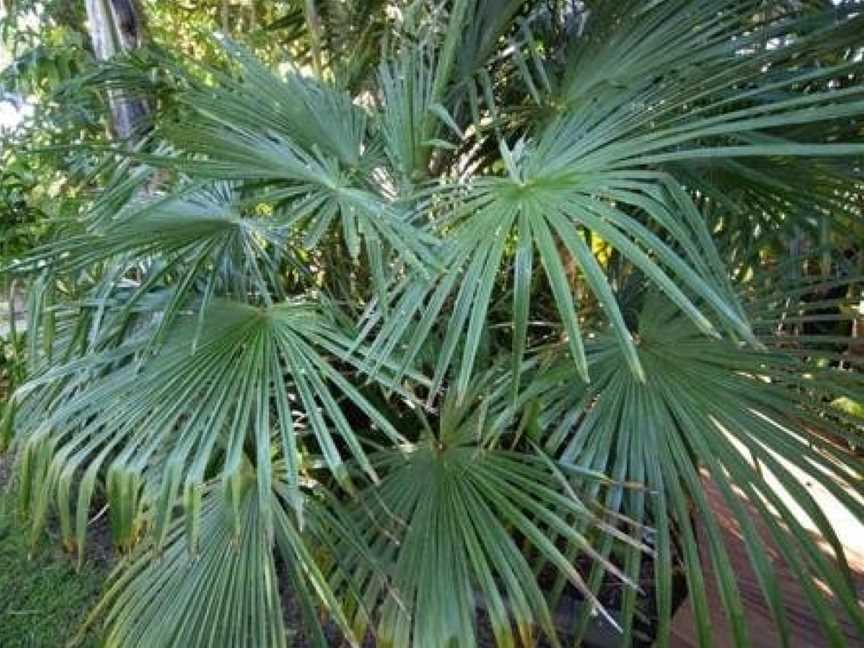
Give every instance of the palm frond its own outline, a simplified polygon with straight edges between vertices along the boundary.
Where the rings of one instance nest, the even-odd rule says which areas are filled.
[[[57,276],[77,278],[88,273],[96,275],[93,292],[123,303],[126,314],[159,291],[169,294],[162,315],[161,334],[180,312],[197,299],[203,312],[215,295],[232,295],[244,299],[251,298],[266,303],[284,296],[279,275],[285,266],[303,272],[299,263],[287,250],[285,231],[270,220],[244,215],[237,192],[225,183],[208,187],[194,187],[166,196],[128,203],[109,223],[101,223],[86,233],[68,237],[31,252],[27,258],[12,268],[13,272],[46,272]]]
[[[129,562],[118,567],[110,579],[105,597],[90,617],[94,624],[104,613],[104,622],[109,628],[105,638],[105,646],[209,646],[218,641],[238,646],[288,646],[278,587],[278,575],[258,500],[247,483],[239,503],[234,524],[226,513],[225,498],[227,494],[218,486],[207,487],[200,513],[200,541],[193,550],[181,524],[173,525],[158,556],[150,549],[138,551]],[[206,592],[206,602],[200,600],[201,592]]]
[[[815,581],[827,582],[845,613],[859,629],[864,621],[849,579],[842,546],[823,512],[804,486],[806,480],[818,480],[857,517],[864,513],[859,498],[862,463],[848,447],[831,440],[858,437],[841,423],[838,415],[819,395],[823,390],[860,397],[864,384],[856,374],[804,369],[801,360],[777,350],[758,354],[728,343],[710,342],[680,318],[668,304],[657,298],[647,301],[639,320],[639,357],[652,379],[644,385],[634,380],[611,341],[599,342],[591,354],[592,386],[582,391],[550,387],[567,380],[567,369],[539,378],[533,389],[545,402],[546,448],[563,462],[606,472],[616,479],[643,481],[651,495],[638,491],[606,498],[605,504],[637,519],[653,521],[657,528],[655,574],[660,643],[669,642],[672,564],[682,562],[701,642],[709,643],[710,632],[702,564],[690,521],[691,514],[704,523],[718,587],[738,644],[748,642],[741,597],[713,510],[703,493],[702,471],[718,486],[738,525],[768,606],[784,641],[789,641],[789,627],[774,570],[766,556],[765,544],[740,497],[754,508],[804,589],[827,641],[844,643],[831,607]],[[827,556],[790,506],[795,501],[831,549]],[[633,633],[634,597],[625,592],[625,641]],[[633,552],[627,562],[630,577],[637,573],[641,558]],[[599,584],[603,568],[598,566],[593,585]]]
[[[536,574],[537,561],[546,561],[586,598],[586,605],[616,624],[588,587],[566,554],[577,549],[597,558],[630,589],[639,587],[613,564],[594,552],[591,532],[606,534],[614,542],[645,552],[648,548],[607,521],[602,513],[585,504],[567,479],[607,483],[604,479],[559,467],[539,450],[514,449],[519,440],[518,429],[507,425],[513,414],[506,371],[498,376],[484,376],[474,381],[462,403],[454,392],[444,401],[437,432],[428,431],[404,453],[385,450],[373,456],[373,465],[387,477],[361,497],[366,503],[358,515],[373,517],[368,544],[393,578],[386,582],[367,568],[353,575],[366,605],[360,608],[358,624],[362,629],[368,619],[368,608],[381,598],[377,638],[383,645],[475,645],[477,608],[487,611],[498,645],[532,644],[535,625],[555,644],[559,641],[551,610]]]
[[[292,646],[291,637],[303,629],[314,645],[326,646],[316,614],[305,614],[305,627],[285,627],[279,583],[284,578],[292,583],[292,594],[313,611],[319,604],[336,620],[353,646],[357,645],[341,609],[313,555],[312,537],[298,526],[289,501],[278,495],[287,486],[278,475],[268,505],[274,526],[270,526],[254,491],[256,476],[249,464],[228,483],[212,483],[202,486],[200,521],[194,537],[185,530],[181,519],[172,522],[161,547],[143,545],[112,572],[105,595],[87,620],[90,625],[100,623],[107,628],[106,646],[210,646],[219,642],[237,646]],[[310,521],[330,515],[318,502],[313,502],[307,514]],[[274,559],[274,543],[282,562]]]
[[[286,464],[293,505],[299,514],[304,503],[300,488],[301,454],[310,451],[323,456],[323,465],[350,491],[353,487],[343,460],[345,453],[356,458],[370,480],[378,476],[342,407],[349,402],[393,443],[400,444],[403,438],[335,365],[348,361],[349,338],[311,306],[291,302],[263,309],[218,299],[205,310],[201,319],[189,315],[176,323],[154,356],[149,350],[150,332],[145,328],[122,345],[51,368],[22,387],[20,422],[15,441],[22,449],[22,501],[32,515],[35,534],[42,528],[51,501],[56,496],[65,540],[82,552],[87,530],[88,512],[98,477],[105,471],[110,489],[130,512],[117,523],[115,542],[126,549],[135,543],[143,509],[158,502],[161,535],[180,490],[194,496],[201,484],[213,476],[234,474],[241,466],[245,449],[252,447],[263,515],[268,516],[267,504],[272,483],[273,445]],[[73,488],[77,493],[74,534],[70,498]],[[53,432],[61,424],[62,434]]]

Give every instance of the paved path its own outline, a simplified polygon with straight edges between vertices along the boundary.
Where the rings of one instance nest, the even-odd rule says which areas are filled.
[[[757,648],[777,648],[781,643],[754,572],[751,567],[737,522],[713,481],[706,477],[704,481],[706,495],[718,519],[744,604],[744,610],[752,647]],[[768,537],[768,532],[754,512],[753,517],[762,536],[770,559],[775,568],[790,631],[790,645],[794,648],[816,648],[828,645],[815,615],[795,576],[786,565],[782,552]],[[864,521],[856,520],[824,487],[810,479],[802,479],[811,494],[825,511],[843,544],[859,595],[859,602],[864,598]],[[706,586],[711,614],[713,646],[721,648],[735,648],[731,628],[726,618],[711,567],[710,555],[703,550],[703,563],[706,567]],[[673,619],[671,645],[680,648],[698,647],[698,643],[694,618],[689,604],[686,600]],[[864,637],[859,635],[854,625],[841,613],[841,628],[850,647],[864,647]],[[799,518],[805,527],[813,525],[800,513]],[[706,537],[703,529],[696,528],[701,540]],[[789,500],[789,505],[795,510],[798,506]],[[746,500],[742,500],[745,506],[751,508]],[[701,546],[707,548],[707,542],[702,542]]]

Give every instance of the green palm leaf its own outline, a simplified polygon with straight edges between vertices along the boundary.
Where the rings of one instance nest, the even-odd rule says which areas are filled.
[[[301,513],[300,470],[301,452],[310,450],[322,456],[324,465],[346,489],[353,489],[344,461],[345,452],[356,458],[369,479],[378,479],[361,441],[347,420],[339,401],[353,403],[370,423],[396,444],[402,437],[333,364],[347,359],[348,338],[309,305],[289,303],[262,309],[221,300],[206,308],[201,327],[196,318],[187,317],[173,328],[164,344],[150,357],[146,328],[123,345],[48,370],[22,388],[20,421],[31,422],[20,427],[15,440],[22,450],[22,500],[33,516],[35,534],[43,527],[50,500],[59,496],[60,517],[66,542],[83,552],[90,503],[100,472],[107,472],[110,497],[118,504],[115,543],[128,549],[136,541],[143,508],[158,503],[157,535],[163,537],[170,511],[182,486],[191,515],[198,505],[200,484],[214,475],[229,477],[241,468],[244,448],[253,447],[262,513],[269,520],[268,500],[272,482],[273,444],[286,466],[292,505]],[[77,490],[75,534],[69,498]]]
[[[286,485],[278,480],[267,504],[272,511],[274,527],[270,528],[254,490],[256,477],[248,466],[229,485],[208,484],[203,487],[199,541],[195,546],[179,521],[172,523],[162,548],[143,546],[113,572],[103,599],[90,616],[88,624],[101,623],[108,628],[105,640],[106,646],[209,646],[219,642],[237,646],[290,646],[300,628],[285,628],[279,582],[283,577],[291,581],[294,594],[313,610],[316,603],[327,609],[351,639],[352,635],[335,597],[314,558],[310,535],[299,529],[287,503],[277,493]],[[307,638],[321,637],[315,645],[326,646],[315,613],[305,615]],[[330,515],[317,501],[310,506],[309,519]],[[274,549],[282,561],[276,563]]]
[[[361,497],[367,503],[359,516],[371,515],[375,522],[368,544],[380,554],[380,565],[390,565],[391,581],[384,582],[375,572],[361,569],[354,579],[364,585],[363,600],[371,604],[383,596],[377,633],[379,644],[392,646],[475,645],[475,609],[480,606],[488,613],[498,645],[532,644],[533,626],[537,626],[554,642],[559,641],[547,599],[537,580],[536,563],[546,561],[586,597],[589,606],[616,624],[589,589],[567,555],[574,547],[596,557],[630,589],[638,586],[613,564],[594,553],[590,532],[599,530],[615,542],[642,552],[647,547],[628,537],[582,501],[563,474],[600,484],[607,481],[558,467],[541,453],[511,449],[519,440],[507,423],[513,411],[508,405],[509,387],[506,381],[487,376],[475,381],[462,405],[452,393],[442,408],[439,431],[426,434],[403,454],[391,451],[377,453],[372,462],[387,477]],[[363,608],[359,621],[361,629],[369,613]]]
[[[861,629],[864,620],[849,581],[842,547],[825,515],[803,485],[805,480],[818,480],[857,517],[864,513],[859,502],[861,463],[851,451],[828,441],[835,436],[856,438],[829,416],[824,401],[806,395],[812,389],[860,394],[864,383],[852,374],[839,374],[829,383],[826,376],[802,378],[800,362],[782,352],[750,353],[735,345],[710,342],[674,314],[669,304],[655,298],[646,303],[639,321],[639,355],[652,380],[641,385],[624,369],[624,360],[609,342],[599,343],[591,355],[592,387],[587,391],[548,387],[567,378],[555,371],[532,388],[548,400],[548,411],[562,417],[560,425],[549,417],[547,448],[563,462],[607,472],[619,479],[645,481],[651,497],[639,491],[607,498],[606,503],[637,519],[653,520],[657,526],[655,574],[661,645],[669,642],[673,523],[682,543],[678,560],[682,560],[701,642],[710,642],[707,602],[698,548],[688,522],[691,514],[703,521],[720,592],[738,644],[748,642],[741,600],[715,515],[703,493],[700,469],[707,471],[734,515],[766,600],[784,641],[789,641],[789,629],[776,576],[754,522],[739,498],[743,495],[756,510],[805,591],[826,639],[833,643],[844,642],[826,598],[813,581],[827,582],[848,617]],[[827,557],[790,507],[791,500],[801,506],[835,555]],[[634,595],[625,593],[625,639],[633,633]],[[628,561],[630,576],[638,573],[640,558],[635,552]],[[785,499],[765,477],[771,473],[787,494]],[[572,431],[563,426],[573,420],[581,421]]]
[[[209,66],[159,52],[110,62],[83,78],[109,94],[153,93],[153,130],[133,147],[111,147],[72,199],[80,217],[59,223],[60,238],[5,268],[28,280],[27,382],[4,408],[0,444],[17,454],[22,510],[32,522],[33,541],[56,520],[65,546],[82,558],[94,502],[107,503],[114,543],[124,557],[93,620],[105,619],[109,645],[287,645],[280,593],[291,590],[313,643],[327,646],[323,615],[354,645],[368,637],[395,648],[478,644],[478,609],[501,647],[585,638],[596,613],[620,628],[623,645],[643,640],[645,595],[654,598],[657,643],[670,644],[676,572],[683,572],[701,643],[711,644],[707,555],[736,646],[749,644],[746,610],[718,520],[703,485],[711,479],[735,521],[783,645],[795,644],[794,630],[765,540],[781,546],[828,645],[844,645],[842,614],[863,634],[864,622],[836,530],[802,482],[816,480],[856,517],[863,517],[860,463],[862,382],[855,334],[861,318],[862,11],[859,2],[707,0],[593,2],[459,0],[449,3],[311,0],[286,16],[293,59],[274,72],[231,41]],[[582,614],[559,638],[554,615],[565,595],[582,599]],[[604,586],[609,575],[621,589],[620,610],[604,609]],[[653,584],[646,593],[635,586],[646,561],[653,560]]]

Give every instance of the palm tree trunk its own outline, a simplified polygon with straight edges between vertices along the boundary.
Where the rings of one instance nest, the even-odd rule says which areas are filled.
[[[86,0],[86,8],[94,53],[99,60],[108,60],[118,54],[131,51],[144,45],[146,32],[143,14],[136,0]],[[125,141],[134,141],[150,122],[150,108],[145,98],[130,96],[126,93],[113,91],[108,94],[112,113],[112,128],[118,138]]]

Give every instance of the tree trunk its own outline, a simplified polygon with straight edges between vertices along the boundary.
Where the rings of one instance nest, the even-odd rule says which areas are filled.
[[[94,53],[97,59],[105,61],[120,53],[132,51],[142,46],[145,40],[145,30],[143,14],[135,0],[86,0],[86,8]],[[112,115],[112,128],[118,139],[133,142],[150,122],[150,107],[144,98],[131,96],[119,91],[109,91],[109,99]]]

